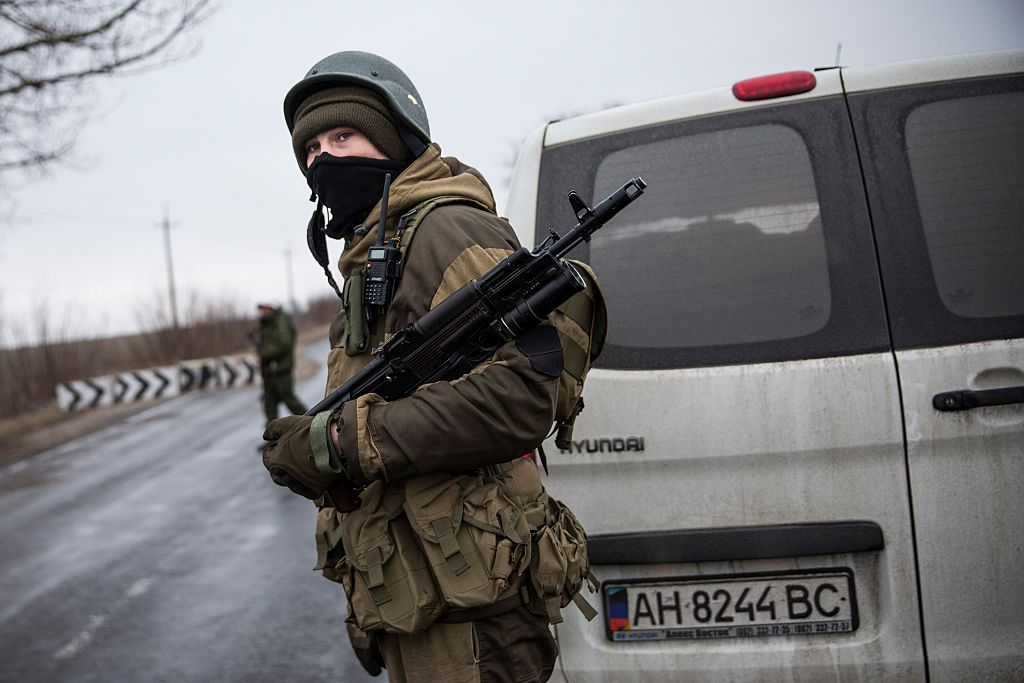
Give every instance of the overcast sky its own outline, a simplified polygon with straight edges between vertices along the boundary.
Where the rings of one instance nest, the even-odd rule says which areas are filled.
[[[84,122],[74,167],[64,167],[15,191],[16,214],[0,226],[0,318],[22,325],[35,305],[45,300],[56,316],[73,309],[76,329],[83,333],[130,331],[137,327],[138,311],[167,293],[163,236],[158,226],[166,204],[173,222],[173,255],[180,302],[192,291],[206,298],[230,298],[250,307],[260,299],[288,300],[285,250],[291,248],[296,298],[300,301],[331,291],[304,244],[309,192],[295,162],[280,109],[284,94],[317,60],[335,51],[355,49],[377,52],[401,66],[417,85],[429,115],[432,135],[445,152],[477,167],[489,178],[502,208],[516,147],[536,127],[560,115],[724,85],[744,77],[833,64],[839,41],[843,66],[1024,46],[1024,0],[928,0],[655,2],[649,1],[382,2],[225,0],[222,10],[199,30],[203,48],[194,59],[146,75],[104,82],[95,88],[96,115]]]

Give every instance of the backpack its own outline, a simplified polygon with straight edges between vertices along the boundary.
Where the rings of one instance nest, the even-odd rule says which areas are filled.
[[[597,275],[589,265],[577,260],[569,260],[583,278],[587,285],[585,290],[576,294],[556,309],[549,317],[557,329],[563,349],[563,369],[560,376],[555,415],[556,429],[555,444],[561,450],[567,450],[570,446],[575,420],[584,407],[582,393],[587,374],[602,351],[607,332],[607,309],[605,299]]]

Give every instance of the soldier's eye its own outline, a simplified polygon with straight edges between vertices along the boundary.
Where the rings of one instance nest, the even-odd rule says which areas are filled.
[[[316,153],[319,149],[319,143],[316,141],[312,141],[305,144],[305,151],[308,153]]]

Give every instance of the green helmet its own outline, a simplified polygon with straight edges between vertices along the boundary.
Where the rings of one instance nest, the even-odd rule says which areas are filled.
[[[346,51],[333,54],[316,63],[303,78],[287,92],[284,102],[284,112],[289,132],[293,130],[295,122],[295,114],[300,104],[310,95],[319,90],[340,85],[356,85],[368,88],[381,96],[405,131],[399,130],[400,134],[409,133],[424,146],[430,144],[429,122],[419,94],[411,80],[393,63],[377,55],[359,51]],[[407,144],[413,141],[406,139]]]

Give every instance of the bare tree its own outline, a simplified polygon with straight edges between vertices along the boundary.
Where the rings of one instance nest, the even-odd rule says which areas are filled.
[[[0,180],[16,171],[43,170],[70,151],[89,108],[86,99],[89,85],[101,77],[137,74],[191,57],[198,48],[182,38],[215,11],[214,0],[0,0]]]

